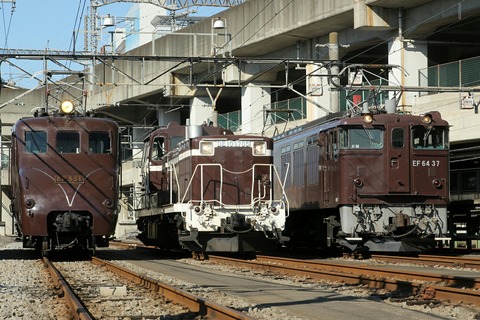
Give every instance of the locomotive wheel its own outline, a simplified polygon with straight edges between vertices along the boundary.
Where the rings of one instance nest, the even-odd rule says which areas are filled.
[[[41,246],[41,255],[45,257],[49,256],[48,255],[49,244],[48,240],[43,240]]]
[[[205,261],[203,260],[208,260],[208,256],[207,253],[203,252],[198,252],[192,251],[192,257],[194,260]]]

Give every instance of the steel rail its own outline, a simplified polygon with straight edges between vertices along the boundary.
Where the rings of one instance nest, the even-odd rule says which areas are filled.
[[[66,301],[70,308],[73,317],[78,320],[93,320],[94,318],[80,300],[74,292],[68,283],[58,270],[52,263],[48,258],[44,257],[42,259],[44,265],[48,270],[52,277],[56,285],[56,289],[62,289],[62,297],[66,299]]]
[[[387,278],[394,277],[397,279],[408,281],[416,281],[439,282],[445,283],[448,285],[463,286],[467,286],[471,288],[480,288],[480,278],[475,278],[441,275],[411,270],[401,270],[387,269],[384,267],[366,266],[368,265],[356,266],[336,263],[313,261],[309,261],[285,258],[262,256],[257,256],[257,261],[273,261],[287,265],[301,267],[316,270],[316,269],[331,270],[339,272],[365,275],[375,277],[383,277]]]
[[[91,261],[95,264],[104,266],[108,270],[122,277],[162,295],[167,299],[169,299],[184,306],[193,312],[199,313],[200,315],[208,317],[212,319],[227,320],[232,320],[236,319],[241,320],[251,320],[256,319],[246,314],[236,310],[216,303],[171,286],[144,275],[141,275],[133,271],[95,257],[93,257]]]
[[[403,263],[411,263],[415,264],[432,266],[439,265],[449,267],[460,267],[465,268],[480,269],[480,258],[467,257],[451,256],[422,255],[420,255],[417,257],[403,257],[383,255],[377,255],[375,254],[370,256],[370,258],[378,260],[385,261]]]
[[[398,291],[416,295],[420,295],[426,298],[445,299],[480,305],[480,291],[470,289],[472,288],[479,288],[479,279],[475,279],[462,277],[440,276],[431,274],[406,271],[359,266],[349,266],[331,263],[315,262],[285,258],[270,257],[264,256],[257,256],[257,261],[249,261],[216,256],[209,256],[209,260],[219,263],[241,266],[261,270],[296,276],[305,276],[317,280],[327,280],[331,281],[351,284],[366,285],[372,288],[383,289],[391,291]],[[462,286],[469,289],[461,289],[432,284],[419,283],[419,281],[453,284]]]

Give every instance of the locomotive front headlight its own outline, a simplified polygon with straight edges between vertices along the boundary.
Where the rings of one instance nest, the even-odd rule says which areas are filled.
[[[363,122],[367,124],[370,124],[373,120],[373,115],[369,113],[365,114],[363,116]]]
[[[213,142],[211,141],[204,141],[200,142],[200,153],[203,155],[213,155],[214,151]]]
[[[267,146],[265,141],[254,141],[254,144],[253,149],[254,155],[265,155],[266,153]]]
[[[432,118],[431,114],[422,114],[421,116],[420,114],[421,120],[422,122],[426,124],[430,124],[432,122]]]
[[[66,100],[67,101],[63,101],[61,105],[61,109],[62,113],[67,114],[72,114],[75,109],[75,107],[72,101]]]

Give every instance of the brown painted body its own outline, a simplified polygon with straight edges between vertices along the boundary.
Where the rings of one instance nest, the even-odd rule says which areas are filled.
[[[277,166],[286,180],[285,188],[290,204],[291,216],[289,222],[295,225],[293,233],[321,238],[324,246],[338,232],[350,238],[375,237],[383,238],[391,237],[400,239],[409,227],[414,228],[414,219],[422,220],[421,215],[433,208],[437,209],[442,222],[435,234],[440,237],[447,230],[446,209],[449,199],[448,123],[441,119],[439,112],[432,112],[432,124],[423,124],[419,116],[403,114],[390,114],[382,113],[373,115],[373,123],[365,124],[361,116],[346,118],[339,116],[314,122],[274,138],[274,156]],[[444,140],[440,146],[431,142],[437,138]],[[419,206],[425,211],[414,213]],[[394,222],[403,219],[403,224]],[[423,233],[416,238],[427,236]],[[415,143],[425,143],[424,147]],[[307,232],[307,226],[313,226]]]
[[[236,135],[224,129],[206,126],[202,128],[205,135],[187,140],[179,145],[172,145],[170,137],[179,136],[185,132],[185,126],[171,125],[166,129],[160,129],[151,134],[150,143],[154,142],[155,137],[165,137],[164,151],[166,155],[163,159],[153,160],[150,154],[151,164],[155,166],[162,166],[174,162],[179,184],[170,184],[171,179],[176,179],[173,172],[165,169],[158,171],[149,171],[150,192],[160,191],[169,194],[171,187],[175,199],[183,203],[193,200],[220,200],[229,205],[245,204],[250,203],[251,194],[259,192],[259,185],[251,180],[253,175],[248,174],[254,165],[271,164],[272,156],[256,157],[252,156],[252,150],[249,146],[216,148],[214,156],[197,156],[193,157],[187,156],[192,149],[197,150],[201,141],[227,141],[235,145],[235,141],[249,138],[249,136]],[[221,173],[219,164],[225,170],[231,172],[243,172],[246,174],[223,174],[223,186],[219,184]],[[263,167],[258,167],[256,171],[257,176],[268,175],[271,168]],[[260,138],[268,143],[268,147],[271,151],[272,145],[271,140],[267,138]],[[165,198],[161,205],[171,203],[169,198]]]
[[[221,251],[236,252],[257,250],[269,235],[273,240],[282,241],[281,232],[284,227],[286,207],[281,190],[275,196],[273,190],[275,176],[272,153],[273,142],[270,138],[244,135],[235,135],[230,131],[216,127],[204,126],[186,126],[170,123],[167,127],[153,131],[145,143],[143,175],[146,177],[145,182],[144,207],[137,211],[137,226],[142,233],[139,237],[144,243],[164,247],[180,243],[192,251]]]
[[[54,238],[54,229],[55,215],[70,212],[88,217],[91,237],[109,237],[113,235],[117,218],[119,173],[118,150],[118,125],[110,120],[81,117],[40,117],[19,120],[16,124],[12,136],[12,159],[11,163],[12,183],[12,206],[19,229],[24,237],[32,239],[38,237],[39,239]],[[74,150],[63,150],[56,138],[58,132],[79,133],[79,146]],[[26,138],[27,132],[43,132],[47,138],[46,146],[40,151],[32,149],[31,142]],[[110,142],[98,143],[93,147],[89,133],[110,137]],[[67,140],[64,145],[69,145]]]

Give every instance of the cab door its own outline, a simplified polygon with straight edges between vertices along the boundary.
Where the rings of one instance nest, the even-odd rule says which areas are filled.
[[[321,197],[321,207],[331,207],[337,204],[334,200],[335,196],[338,192],[339,185],[337,173],[338,173],[337,168],[338,152],[337,131],[333,130],[320,133],[319,138],[320,153],[319,158],[319,188],[322,192]]]
[[[388,147],[386,148],[387,152],[386,170],[387,174],[387,192],[394,193],[410,193],[410,161],[409,157],[410,153],[408,152],[409,148],[409,131],[402,127],[398,127],[398,125],[389,124],[387,127],[387,132],[389,132],[390,139]]]
[[[146,174],[148,178],[148,185],[150,192],[154,192],[160,190],[167,190],[168,186],[165,182],[164,172],[166,171],[164,167],[163,161],[163,157],[166,152],[164,144],[166,139],[163,135],[152,135],[148,143],[148,147],[145,151],[147,158],[145,161],[146,170]]]

